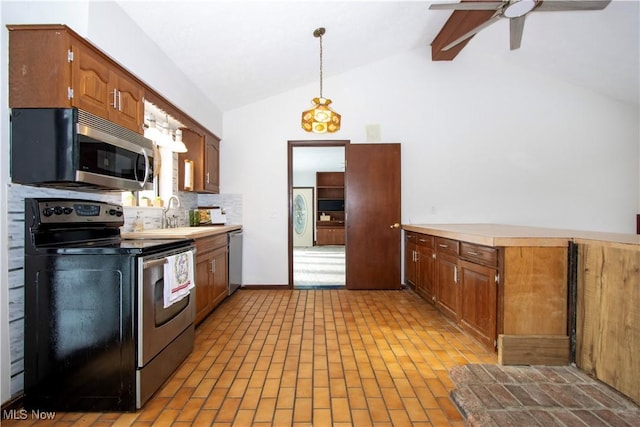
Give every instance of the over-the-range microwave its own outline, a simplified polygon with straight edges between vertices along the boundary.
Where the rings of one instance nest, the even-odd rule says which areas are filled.
[[[91,190],[127,190],[132,191],[153,189],[153,176],[154,146],[152,141],[137,133],[88,112],[75,108],[12,108],[11,113],[11,177],[13,182],[28,185]]]

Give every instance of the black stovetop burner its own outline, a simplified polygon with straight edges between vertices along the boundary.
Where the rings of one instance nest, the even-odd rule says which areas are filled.
[[[153,239],[127,240],[120,237],[120,229],[124,224],[123,208],[119,205],[100,201],[73,199],[39,198],[41,199],[26,198],[25,203],[25,254],[49,254],[53,253],[76,254],[148,254],[183,247],[191,243],[191,239]]]

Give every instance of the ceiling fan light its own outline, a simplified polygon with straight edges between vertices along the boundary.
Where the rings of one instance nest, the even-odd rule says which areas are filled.
[[[332,101],[328,99],[320,97],[313,99],[314,107],[310,110],[302,112],[302,126],[305,131],[316,133],[332,133],[338,131],[340,128],[341,116],[330,108],[329,105]]]
[[[507,18],[515,18],[520,17],[528,13],[535,8],[538,2],[537,0],[518,0],[510,3],[503,11],[503,16]]]

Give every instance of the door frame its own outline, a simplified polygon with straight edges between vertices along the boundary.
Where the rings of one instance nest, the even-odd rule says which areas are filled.
[[[293,169],[293,147],[345,147],[345,157],[347,145],[350,143],[350,140],[289,140],[287,146],[287,167],[288,185],[287,189],[288,193],[288,276],[288,288],[292,290],[294,285],[293,252]],[[345,169],[346,172],[346,164]]]

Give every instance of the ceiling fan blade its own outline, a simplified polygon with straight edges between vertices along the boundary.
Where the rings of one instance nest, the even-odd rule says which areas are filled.
[[[510,49],[515,50],[520,48],[521,44],[526,14],[522,16],[510,19]]]
[[[461,36],[445,46],[441,49],[444,51],[448,50],[467,39],[471,37],[483,29],[494,23],[500,19],[501,19],[501,15],[497,12],[493,17]]]
[[[428,9],[437,10],[495,10],[499,8],[506,3],[502,1],[497,1],[495,2],[475,2],[453,3],[445,3],[431,4]]]
[[[608,6],[611,0],[544,0],[534,11],[563,11],[586,10],[601,10]]]

